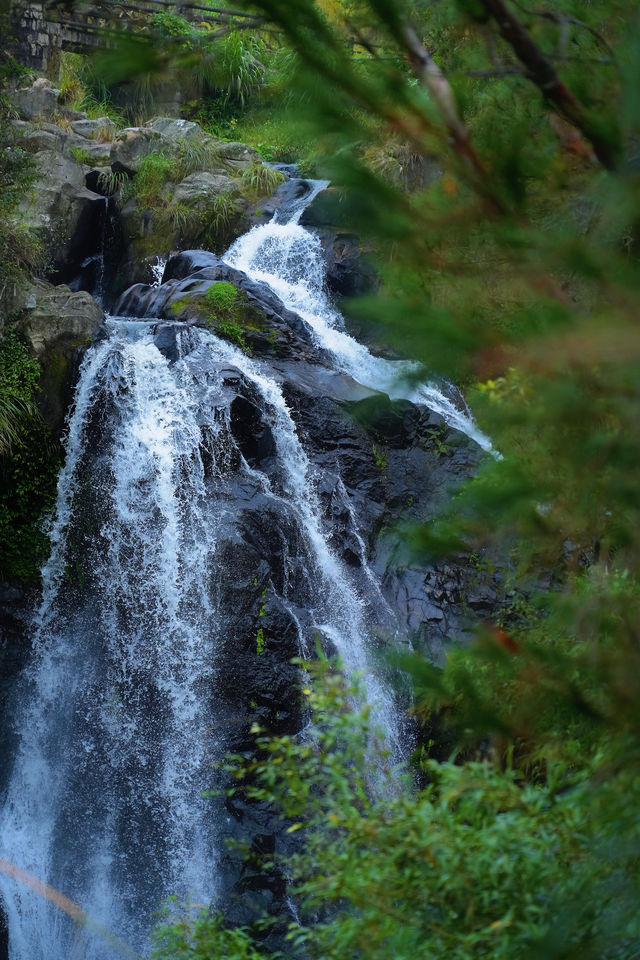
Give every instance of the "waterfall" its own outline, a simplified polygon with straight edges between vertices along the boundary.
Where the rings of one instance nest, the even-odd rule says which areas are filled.
[[[380,721],[394,740],[395,721],[389,696],[367,666],[367,583],[374,578],[365,566],[358,585],[329,549],[315,490],[315,478],[278,383],[238,349],[207,332],[175,325],[177,358],[171,361],[158,346],[157,326],[145,321],[110,321],[108,336],[86,355],[68,428],[67,457],[59,482],[57,514],[51,533],[52,553],[43,571],[44,591],[35,626],[35,655],[24,681],[24,707],[18,717],[21,740],[0,825],[2,855],[80,904],[94,924],[81,932],[40,896],[3,877],[1,889],[9,920],[11,960],[112,960],[120,954],[95,934],[95,928],[109,929],[144,954],[153,912],[169,894],[204,904],[216,899],[216,861],[222,840],[209,801],[201,795],[214,781],[213,763],[224,756],[224,717],[216,714],[216,650],[235,625],[224,599],[226,569],[218,552],[218,540],[228,543],[235,520],[234,492],[241,483],[256,489],[273,510],[282,510],[295,530],[295,557],[285,558],[280,594],[299,624],[299,653],[311,652],[313,637],[319,634],[335,644],[349,668],[362,670]],[[224,383],[231,369],[241,379],[272,432],[276,452],[268,472],[248,463],[232,433],[232,397]],[[306,586],[301,594],[299,564]]]
[[[157,287],[161,284],[166,264],[166,259],[158,255],[150,265],[150,269],[152,277],[152,286]]]
[[[21,736],[0,821],[0,857],[78,904],[88,920],[81,927],[31,888],[0,872],[0,899],[8,918],[11,960],[115,960],[125,952],[147,955],[155,913],[170,894],[184,902],[219,903],[226,813],[202,792],[217,786],[215,766],[234,742],[228,703],[243,697],[246,674],[232,672],[242,655],[256,674],[268,661],[265,636],[256,618],[273,609],[293,641],[291,654],[312,654],[315,637],[339,652],[348,670],[362,672],[375,719],[385,727],[393,750],[399,743],[398,721],[390,694],[372,668],[372,640],[381,622],[391,634],[397,623],[367,562],[367,548],[340,472],[331,479],[333,494],[352,536],[353,563],[345,564],[332,545],[330,524],[320,502],[327,471],[315,467],[302,442],[278,373],[212,333],[184,324],[110,317],[104,334],[85,355],[67,428],[65,465],[60,474],[50,557],[43,570],[43,597],[33,623],[33,656],[16,693],[15,725]],[[301,317],[338,370],[375,389],[423,403],[488,448],[464,407],[434,385],[410,386],[414,365],[375,357],[346,333],[341,318],[325,294],[320,241],[298,224],[303,209],[327,183],[318,181],[303,186],[268,225],[255,228],[229,248],[225,262],[264,282]]]
[[[215,550],[216,510],[205,489],[199,409],[189,388],[156,348],[145,324],[113,325],[109,337],[86,356],[69,429],[66,464],[60,478],[52,554],[44,572],[44,594],[36,625],[35,656],[25,679],[26,706],[17,719],[22,736],[1,823],[2,855],[79,903],[93,920],[142,950],[152,920],[151,913],[171,893],[208,902],[215,894],[215,849],[209,805],[200,794],[211,785],[211,761],[220,757],[206,731],[210,718],[208,707],[218,621],[206,590],[206,566]],[[87,931],[81,935],[55,908],[29,891],[3,885],[2,895],[9,918],[11,960],[69,960],[76,957],[103,960],[120,955]]]
[[[227,264],[245,273],[250,279],[266,283],[278,296],[287,308],[296,312],[308,325],[318,346],[324,348],[332,358],[335,368],[351,376],[362,385],[386,393],[393,399],[406,399],[425,406],[442,416],[448,425],[466,434],[485,450],[492,450],[491,440],[479,430],[458,391],[450,385],[439,385],[429,382],[415,384],[421,367],[412,361],[394,361],[372,355],[366,346],[358,342],[346,332],[342,318],[327,296],[324,285],[325,272],[321,242],[317,236],[299,224],[300,215],[314,197],[327,186],[327,181],[311,181],[311,190],[291,205],[278,209],[269,223],[257,226],[237,240],[223,257]]]

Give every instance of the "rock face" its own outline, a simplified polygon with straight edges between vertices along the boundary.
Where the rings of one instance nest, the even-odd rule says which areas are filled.
[[[195,122],[160,116],[141,127],[127,128],[119,133],[111,148],[110,163],[114,174],[134,179],[139,174],[142,162],[150,155],[162,156],[168,168],[164,182],[154,196],[143,201],[134,195],[122,205],[120,216],[124,248],[115,285],[117,293],[137,281],[149,281],[150,265],[159,256],[167,256],[173,249],[203,243],[220,251],[235,237],[246,229],[245,214],[255,200],[251,188],[242,180],[242,175],[261,159],[257,152],[243,144],[221,142],[210,136]]]
[[[326,264],[326,281],[329,288],[336,294],[347,297],[356,296],[369,292],[377,286],[378,280],[376,272],[367,259],[367,250],[361,243],[358,236],[348,228],[349,219],[349,205],[341,192],[336,188],[331,187],[318,195],[302,214],[301,224],[312,229],[321,238]]]
[[[54,150],[42,150],[36,153],[39,175],[31,196],[21,204],[21,214],[27,226],[39,232],[45,237],[52,256],[54,269],[59,275],[69,279],[79,271],[82,263],[87,257],[98,252],[106,211],[105,198],[85,187],[85,170],[74,158]]]
[[[251,186],[243,181],[243,174],[261,160],[257,152],[241,143],[222,143],[204,132],[197,123],[161,116],[140,127],[129,127],[119,132],[108,117],[93,119],[63,106],[57,89],[47,80],[38,80],[32,85],[13,92],[12,97],[22,119],[13,121],[20,145],[35,156],[38,178],[19,210],[25,225],[43,237],[53,279],[94,291],[97,283],[94,266],[98,257],[104,257],[105,243],[116,294],[136,281],[150,279],[150,264],[173,249],[204,242],[221,250],[246,228],[245,214],[255,201]],[[134,181],[146,156],[160,156],[170,170],[154,196],[137,197]],[[130,196],[125,200],[124,183]]]
[[[13,121],[20,146],[35,155],[37,178],[32,189],[21,204],[20,215],[26,226],[39,234],[44,243],[54,276],[63,281],[69,281],[80,273],[83,262],[99,252],[107,214],[104,195],[86,185],[90,170],[108,171],[111,147],[109,142],[116,126],[106,117],[88,120],[86,114],[71,110],[59,101],[59,91],[48,81],[40,78],[30,86],[12,92],[12,101],[22,119]],[[97,186],[97,174],[92,181]]]
[[[12,100],[22,120],[53,120],[54,116],[60,111],[61,107],[59,99],[60,95],[60,90],[54,87],[50,80],[38,77],[32,85],[18,88],[13,95]]]
[[[90,294],[83,291],[73,292],[66,285],[55,286],[41,282],[35,282],[27,292],[25,315],[20,328],[40,362],[41,370],[39,405],[44,419],[54,435],[60,434],[71,398],[78,367],[79,359],[104,322],[104,312]]]

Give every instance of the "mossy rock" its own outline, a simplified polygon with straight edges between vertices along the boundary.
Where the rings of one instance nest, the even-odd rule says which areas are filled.
[[[268,322],[264,314],[250,303],[246,293],[232,284],[224,281],[218,281],[211,284],[206,291],[192,294],[186,294],[172,302],[169,307],[169,313],[177,321],[193,321],[238,346],[249,355],[262,343],[267,342],[272,343],[277,336],[277,332]]]

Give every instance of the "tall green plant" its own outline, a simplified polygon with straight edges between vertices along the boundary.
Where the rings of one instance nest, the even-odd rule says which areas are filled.
[[[25,582],[36,581],[48,550],[48,541],[40,522],[43,512],[53,504],[58,457],[47,428],[37,412],[35,401],[40,375],[40,365],[14,332],[0,339],[0,492],[0,576],[17,578]]]
[[[310,667],[315,682],[305,691],[313,719],[303,738],[258,735],[256,759],[232,758],[227,768],[234,784],[229,793],[242,792],[245,802],[276,805],[299,840],[298,852],[274,863],[290,877],[298,918],[284,930],[284,956],[339,960],[348,957],[409,960],[421,955],[440,960],[553,957],[632,958],[640,931],[636,908],[640,879],[635,811],[638,800],[638,777],[622,767],[604,777],[592,776],[607,767],[597,753],[579,770],[552,761],[534,785],[513,767],[503,769],[486,759],[460,764],[427,760],[422,763],[429,785],[415,791],[405,769],[389,767],[380,748],[378,770],[371,764],[373,731],[368,707],[355,713],[349,705],[360,692],[326,662]],[[268,955],[248,930],[228,931],[218,917],[208,921],[203,915],[198,922],[160,929],[156,960],[223,955],[231,960]],[[274,856],[264,859],[264,870],[273,870]]]

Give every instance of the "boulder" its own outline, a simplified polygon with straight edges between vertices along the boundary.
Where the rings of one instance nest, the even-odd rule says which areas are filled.
[[[41,233],[45,238],[54,269],[64,278],[69,278],[77,273],[80,264],[98,249],[106,210],[104,197],[86,188],[83,166],[72,157],[58,151],[38,151],[36,155],[39,176],[32,190],[20,206],[21,217],[26,226]]]
[[[182,144],[189,141],[199,141],[205,143],[214,140],[201,128],[198,123],[181,119],[169,117],[159,117],[145,123],[144,129],[159,137],[166,142],[178,147]]]
[[[70,157],[82,166],[99,166],[104,167],[110,165],[111,147],[110,141],[100,141],[88,139],[77,135],[70,135],[64,143],[64,153]]]
[[[77,120],[71,123],[71,128],[75,134],[87,139],[112,140],[116,133],[116,124],[107,116],[95,119],[85,119]]]
[[[40,361],[41,370],[39,405],[43,416],[55,436],[60,433],[69,404],[80,357],[83,351],[104,322],[104,312],[90,294],[83,291],[73,292],[65,285],[56,286],[40,281],[35,281],[27,292],[25,316],[21,323],[21,332],[29,342],[33,351]]]
[[[110,151],[110,159],[113,172],[123,172],[130,176],[134,175],[138,172],[141,162],[148,154],[162,151],[162,138],[156,133],[147,129],[132,127],[122,131],[112,145]]]
[[[61,106],[59,99],[60,95],[60,90],[54,87],[51,81],[44,78],[37,78],[32,85],[19,88],[13,93],[11,99],[22,120],[42,119],[51,119],[60,112]]]
[[[55,124],[46,122],[36,125],[30,122],[22,120],[16,120],[11,124],[18,133],[20,146],[32,154],[42,151],[50,151],[61,150],[68,137],[67,131]]]
[[[350,226],[357,211],[352,208],[343,191],[335,187],[330,187],[317,195],[304,211],[300,219],[301,224],[313,230],[321,239],[326,268],[326,283],[331,291],[341,296],[353,297],[368,293],[378,285],[379,280],[377,272],[367,257],[368,252]]]
[[[176,187],[173,196],[173,203],[184,203],[191,206],[205,205],[212,197],[223,194],[239,196],[237,180],[224,174],[203,171],[190,174]]]
[[[104,321],[104,312],[91,295],[84,291],[72,292],[67,285],[54,286],[42,281],[36,281],[31,284],[27,300],[27,314],[22,324],[22,330],[29,342],[36,356],[41,359],[54,347],[66,340],[78,345],[85,344],[93,338]]]
[[[261,163],[263,159],[261,155],[254,149],[242,143],[236,142],[228,142],[220,141],[214,149],[216,154],[222,159],[236,169],[241,170],[249,167],[255,162]]]

